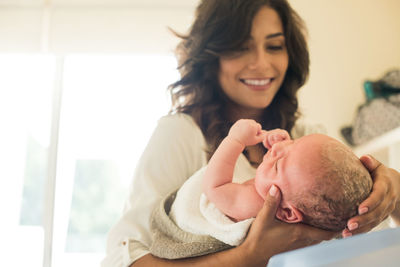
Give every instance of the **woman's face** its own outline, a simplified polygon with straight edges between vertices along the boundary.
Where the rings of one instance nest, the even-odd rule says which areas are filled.
[[[268,7],[263,7],[258,12],[253,20],[250,39],[240,50],[220,58],[220,67],[218,77],[220,85],[224,93],[236,104],[249,113],[259,112],[268,107],[283,82],[288,65],[288,56],[282,23],[280,18],[276,11]]]

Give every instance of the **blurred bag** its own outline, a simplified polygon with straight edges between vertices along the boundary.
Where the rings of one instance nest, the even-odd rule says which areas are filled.
[[[384,98],[382,97],[374,99],[362,105],[358,109],[357,114],[353,124],[351,127],[346,127],[341,130],[342,134],[348,143],[352,145],[359,145],[365,143],[371,139],[400,126],[400,93]]]
[[[396,69],[387,72],[382,78],[376,81],[366,81],[364,84],[364,90],[367,102],[359,107],[354,121],[352,126],[342,128],[341,133],[347,142],[352,145],[359,145],[365,143],[371,139],[400,126],[400,69]]]
[[[382,78],[377,81],[366,81],[364,84],[364,89],[367,101],[377,98],[384,97],[388,97],[394,94],[400,93],[400,70],[391,70],[386,73]]]

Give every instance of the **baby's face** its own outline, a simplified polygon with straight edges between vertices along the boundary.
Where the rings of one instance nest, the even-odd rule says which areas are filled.
[[[275,143],[265,155],[262,162],[258,168],[256,173],[255,182],[256,189],[263,199],[272,184],[277,185],[280,189],[285,200],[290,201],[291,197],[300,190],[306,190],[311,187],[314,182],[315,173],[319,171],[319,162],[321,146],[325,143],[333,139],[324,135],[316,134],[307,136],[294,140],[287,140]]]

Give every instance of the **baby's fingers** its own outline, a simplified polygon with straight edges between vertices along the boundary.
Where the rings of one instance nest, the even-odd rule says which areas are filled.
[[[266,148],[269,149],[276,143],[281,142],[286,140],[290,140],[290,137],[287,131],[280,129],[273,129],[275,130],[268,131],[266,135],[266,137],[263,143]]]
[[[264,141],[267,136],[267,131],[265,130],[259,130],[259,131],[256,136],[258,142],[260,142]]]

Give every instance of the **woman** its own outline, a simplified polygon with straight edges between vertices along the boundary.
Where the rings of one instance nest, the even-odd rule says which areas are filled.
[[[148,253],[152,241],[149,223],[150,214],[159,201],[166,195],[181,186],[192,174],[205,165],[233,123],[240,118],[253,119],[261,123],[264,129],[282,128],[290,132],[293,138],[316,131],[312,127],[296,124],[298,114],[297,91],[305,82],[308,75],[309,57],[301,20],[285,0],[202,0],[196,12],[196,19],[188,35],[182,36],[183,40],[178,49],[181,79],[170,87],[173,103],[173,114],[161,119],[138,164],[124,215],[109,234],[107,257],[103,262],[103,266],[189,266],[265,266],[272,255],[327,240],[338,234],[300,224],[288,225],[275,219],[275,213],[280,200],[280,189],[272,185],[264,205],[254,221],[246,239],[241,245],[229,250],[194,258],[171,261],[157,258]],[[400,174],[380,164],[370,157],[362,157],[363,162],[371,172],[375,182],[372,194],[360,207],[360,213],[365,212],[365,208],[369,209],[367,213],[351,219],[348,224],[349,229],[343,231],[344,236],[368,231],[390,214],[400,220],[400,204],[394,205],[399,201]],[[243,157],[238,160],[237,172],[243,177],[252,177],[265,152],[263,146],[253,146],[246,150]]]

